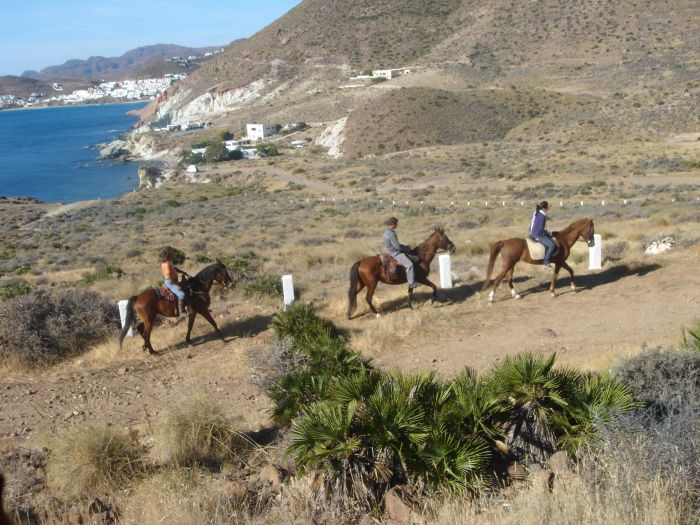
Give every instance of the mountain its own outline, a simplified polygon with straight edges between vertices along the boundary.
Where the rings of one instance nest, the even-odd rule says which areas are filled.
[[[661,3],[655,0],[598,0],[589,3],[572,0],[543,0],[524,2],[507,0],[307,0],[247,40],[230,45],[142,112],[144,122],[181,122],[203,120],[240,130],[246,121],[293,122],[346,122],[343,133],[348,155],[382,153],[369,137],[381,136],[385,152],[438,144],[476,141],[498,136],[525,141],[543,138],[556,141],[613,139],[629,135],[631,125],[640,138],[661,136],[696,125],[700,114],[700,30],[700,4],[694,2]],[[385,82],[363,84],[348,79],[364,69],[412,66],[412,74]],[[488,121],[471,118],[461,105],[471,108]],[[397,108],[380,118],[370,118],[388,108]],[[481,124],[493,131],[473,130]]]
[[[6,76],[0,76],[0,96],[4,96],[11,95],[25,100],[28,100],[33,93],[40,93],[49,96],[55,95],[61,93],[52,87],[50,82],[16,76],[8,75]],[[78,81],[65,81],[61,83],[62,88],[62,92],[70,92],[77,89],[84,89],[90,86],[90,82],[77,80]]]
[[[46,81],[69,79],[94,80],[121,80],[127,78],[143,77],[151,69],[155,69],[162,74],[186,71],[181,63],[164,61],[168,59],[174,57],[202,56],[219,48],[192,48],[169,44],[159,44],[136,48],[118,57],[108,58],[96,56],[83,60],[74,59],[57,66],[51,66],[38,71],[24,71],[22,77]]]

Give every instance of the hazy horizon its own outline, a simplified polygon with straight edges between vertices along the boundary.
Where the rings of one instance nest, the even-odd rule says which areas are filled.
[[[155,44],[172,44],[190,47],[224,46],[236,39],[249,37],[297,5],[302,0],[266,0],[253,4],[239,0],[225,2],[214,0],[202,0],[195,2],[183,0],[140,2],[136,0],[114,0],[96,4],[88,0],[76,0],[60,4],[44,0],[8,1],[0,3],[0,18],[5,22],[0,33],[0,46],[6,51],[0,55],[0,75],[19,75],[28,70],[39,70],[51,66],[60,65],[71,59],[84,60],[92,56],[117,57],[132,49]]]

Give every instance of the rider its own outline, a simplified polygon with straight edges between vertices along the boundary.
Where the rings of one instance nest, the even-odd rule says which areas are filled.
[[[547,201],[543,201],[537,205],[531,221],[529,235],[531,239],[544,245],[546,249],[546,251],[543,262],[544,267],[550,268],[550,259],[556,248],[555,243],[551,240],[550,235],[545,228],[547,219],[548,203]]]
[[[171,247],[167,247],[162,251],[161,266],[164,278],[164,285],[169,289],[177,296],[179,308],[178,308],[177,316],[186,313],[185,296],[184,292],[178,283],[178,272],[186,275],[186,273],[174,266],[173,261],[175,250]]]
[[[420,285],[415,280],[414,262],[407,255],[410,251],[410,247],[406,245],[401,245],[398,240],[395,230],[398,225],[398,219],[395,217],[390,217],[385,223],[387,227],[383,235],[383,243],[389,254],[400,264],[406,269],[407,280],[410,288],[415,288]]]

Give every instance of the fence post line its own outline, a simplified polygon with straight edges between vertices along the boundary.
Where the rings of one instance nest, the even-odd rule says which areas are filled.
[[[438,260],[439,258],[440,283],[440,287],[444,289],[447,288],[452,288],[453,283],[452,282],[451,259],[449,254],[440,254]]]
[[[284,304],[284,309],[286,310],[293,304],[295,299],[294,292],[293,278],[292,274],[282,275],[281,281],[282,281]]]

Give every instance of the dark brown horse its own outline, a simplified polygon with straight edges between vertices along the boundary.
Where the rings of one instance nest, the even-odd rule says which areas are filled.
[[[542,264],[543,260],[533,260],[530,255],[526,240],[522,238],[513,238],[497,241],[491,247],[486,280],[482,289],[484,292],[489,286],[496,257],[500,254],[502,261],[501,272],[494,278],[492,289],[489,293],[489,302],[493,301],[496,289],[501,280],[507,276],[512,297],[520,300],[520,296],[516,291],[513,284],[513,273],[515,265],[520,261],[532,264]],[[562,267],[568,271],[571,277],[571,288],[576,289],[573,269],[565,262],[570,254],[570,250],[574,243],[580,239],[586,242],[590,248],[594,243],[594,225],[591,219],[585,218],[576,221],[560,231],[552,233],[559,246],[558,250],[552,257],[551,262],[555,264],[550,287],[551,294],[555,295],[555,287],[558,274]]]
[[[190,336],[195,318],[198,314],[204,317],[214,328],[218,336],[224,341],[224,338],[208,310],[210,303],[209,291],[213,283],[217,282],[225,287],[233,282],[226,267],[221,261],[217,260],[215,264],[210,265],[201,271],[194,277],[189,277],[181,283],[183,288],[188,290],[186,300],[189,311],[188,328],[186,338],[186,343],[191,344]],[[176,317],[176,303],[161,298],[156,289],[148,289],[129,299],[127,304],[125,325],[119,336],[120,349],[124,338],[129,329],[135,321],[134,312],[140,320],[136,325],[136,329],[144,339],[143,350],[147,350],[152,354],[157,355],[150,342],[150,337],[155,318],[159,315],[166,317]]]
[[[1,473],[0,475],[0,525],[12,525],[12,522],[9,517],[5,512],[3,506],[3,501],[4,479]]]
[[[357,307],[357,295],[363,288],[367,286],[366,299],[372,313],[379,315],[372,303],[372,298],[379,281],[392,285],[405,284],[407,280],[405,269],[398,265],[396,279],[392,280],[387,277],[379,255],[366,257],[354,263],[350,271],[350,285],[348,295],[349,304],[347,314],[349,320]],[[439,250],[447,250],[451,253],[455,253],[455,246],[446,235],[443,228],[437,226],[427,240],[412,250],[410,254],[416,256],[419,261],[415,266],[415,281],[431,287],[433,292],[432,301],[437,298],[437,286],[427,278],[430,272],[430,266],[433,259]],[[411,302],[413,289],[408,288],[408,307],[412,307]]]

